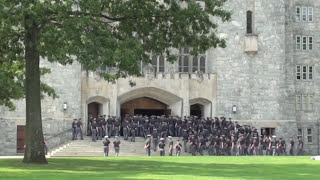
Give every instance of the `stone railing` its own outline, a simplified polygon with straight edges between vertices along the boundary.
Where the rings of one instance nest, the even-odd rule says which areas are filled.
[[[49,148],[50,149],[54,148],[66,142],[71,140],[72,138],[72,129],[70,129],[72,128],[68,129],[57,134],[50,136],[47,137],[46,140],[48,144]]]

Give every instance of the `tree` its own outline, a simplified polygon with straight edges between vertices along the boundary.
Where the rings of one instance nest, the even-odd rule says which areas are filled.
[[[101,65],[116,68],[118,72],[111,74],[105,72],[99,73],[103,78],[112,82],[121,77],[140,75],[138,64],[141,60],[145,62],[151,62],[149,54],[165,54],[170,62],[177,60],[171,49],[185,47],[193,47],[192,54],[197,54],[213,47],[225,47],[225,40],[216,36],[218,22],[230,20],[231,13],[223,8],[225,0],[205,0],[201,1],[187,0],[99,0],[91,1],[73,0],[0,0],[0,37],[7,41],[1,43],[0,58],[1,66],[7,64],[8,68],[13,70],[8,81],[12,86],[18,83],[17,89],[25,88],[26,102],[26,119],[27,139],[24,162],[29,163],[47,163],[44,154],[41,115],[41,90],[39,61],[41,57],[46,58],[51,62],[58,62],[64,65],[70,64],[74,61],[78,61],[88,70],[95,70]],[[9,105],[12,99],[22,98],[22,91],[7,91],[12,94],[7,99],[0,96],[2,104]],[[25,63],[25,78],[17,72],[24,72],[24,67],[20,65]],[[20,64],[18,69],[14,70],[16,63]],[[47,90],[51,87],[45,86]]]

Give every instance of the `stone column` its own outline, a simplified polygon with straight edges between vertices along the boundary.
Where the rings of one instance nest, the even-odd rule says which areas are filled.
[[[189,74],[187,73],[183,74],[181,74],[182,84],[182,96],[183,100],[182,115],[185,116],[190,116],[190,111],[189,94]]]
[[[112,116],[116,116],[117,115],[118,103],[117,105],[118,101],[118,96],[117,91],[118,93],[118,87],[117,82],[113,84],[110,84],[110,110],[109,114]]]

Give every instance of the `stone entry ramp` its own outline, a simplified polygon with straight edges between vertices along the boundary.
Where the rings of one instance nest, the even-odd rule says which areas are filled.
[[[83,140],[76,140],[61,146],[61,147],[51,152],[51,157],[65,157],[98,156],[102,156],[104,155],[103,150],[103,140],[97,140],[97,142],[93,142],[90,137],[85,136]],[[146,156],[146,153],[144,147],[145,143],[145,139],[141,137],[136,137],[136,141],[135,142],[131,142],[129,136],[129,140],[123,140],[123,137],[120,137],[121,144],[119,156]],[[110,145],[109,156],[114,156],[115,154],[113,146],[114,137],[113,137],[109,139],[111,141]],[[151,150],[151,156],[159,156],[159,151],[153,152],[155,151]],[[166,157],[168,154],[168,143],[166,143],[166,147],[165,152],[166,150]],[[182,152],[181,155],[189,155],[191,154],[187,153]],[[174,143],[175,145],[176,138],[174,138]],[[174,152],[175,154],[175,149]]]

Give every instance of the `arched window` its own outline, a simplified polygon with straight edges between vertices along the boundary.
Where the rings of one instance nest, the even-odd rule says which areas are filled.
[[[183,65],[183,72],[189,72],[189,57],[188,56],[184,56]]]
[[[159,70],[157,71],[161,72],[164,72],[165,68],[164,61],[164,56],[160,56],[159,61]]]
[[[253,11],[247,11],[247,34],[249,34],[253,33],[253,25],[252,22],[253,24],[252,12]]]
[[[198,71],[198,58],[199,57],[195,56],[194,55],[193,60],[192,66],[193,64],[192,68],[192,72]]]
[[[205,67],[206,61],[205,63],[205,58],[203,55],[200,59],[200,72],[201,70],[204,74],[205,72]]]
[[[152,65],[155,70],[156,72],[157,70],[157,56],[152,56]]]

